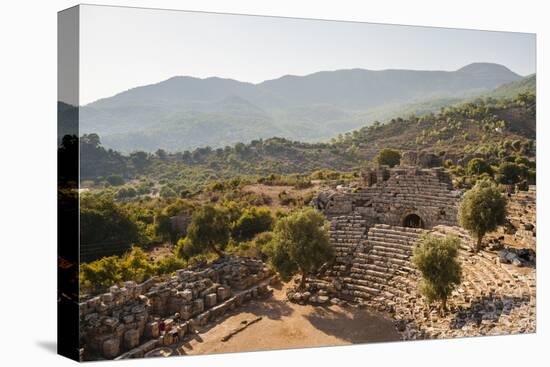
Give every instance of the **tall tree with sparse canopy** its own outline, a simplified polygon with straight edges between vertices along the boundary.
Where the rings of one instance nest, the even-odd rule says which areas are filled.
[[[325,263],[333,258],[334,254],[334,249],[328,238],[328,230],[324,216],[312,208],[307,208],[293,213],[288,216],[281,219],[276,223],[273,233],[273,238],[268,251],[270,254],[272,264],[279,273],[283,279],[287,279],[291,276],[298,273],[301,273],[300,289],[303,289],[305,285],[306,275],[317,270]]]
[[[376,157],[376,162],[380,165],[386,165],[390,167],[394,167],[400,163],[401,155],[399,151],[393,149],[387,148],[383,148],[385,149],[380,150],[377,156]]]
[[[186,239],[192,244],[195,249],[200,249],[200,252],[213,251],[220,256],[224,256],[223,251],[229,241],[230,235],[230,225],[228,217],[225,211],[210,205],[205,205],[194,213],[192,217],[192,221],[189,226]]]
[[[414,248],[414,254],[412,258],[412,264],[422,273],[422,278],[419,284],[419,291],[426,299],[428,303],[439,301],[441,313],[444,314],[447,309],[447,299],[452,292],[461,282],[461,265],[458,259],[459,251],[459,239],[453,236],[441,237],[433,235],[426,235],[420,241],[420,245]]]
[[[483,238],[485,234],[496,230],[498,226],[505,222],[506,212],[506,199],[501,193],[495,184],[488,180],[481,180],[474,187],[465,194],[460,204],[459,209],[458,217],[460,225],[465,229],[469,231],[472,236],[476,238],[475,252],[480,251]]]

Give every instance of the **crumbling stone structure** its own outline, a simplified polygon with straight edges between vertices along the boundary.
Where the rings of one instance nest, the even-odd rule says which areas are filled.
[[[175,238],[181,238],[186,236],[188,227],[191,224],[192,218],[191,214],[184,210],[176,215],[169,218],[172,232],[175,236]]]
[[[262,262],[256,259],[227,257],[223,258],[208,266],[203,266],[193,269],[180,269],[176,275],[166,279],[154,277],[141,284],[126,282],[121,286],[112,286],[108,292],[84,301],[80,305],[80,336],[84,359],[120,359],[141,357],[159,348],[166,348],[179,342],[197,327],[216,319],[247,301],[267,293],[269,284],[273,278],[272,271]]]
[[[350,192],[341,192],[321,193],[314,203],[317,208],[323,211],[329,219],[346,215],[360,215],[366,222],[365,231],[373,225],[378,223],[406,227],[431,228],[438,224],[457,225],[457,206],[460,195],[459,191],[454,191],[448,174],[443,168],[421,169],[410,167],[402,167],[390,169],[382,167],[375,170],[368,170],[362,173],[365,186]]]

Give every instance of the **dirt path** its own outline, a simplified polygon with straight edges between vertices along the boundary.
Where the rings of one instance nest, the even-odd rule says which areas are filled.
[[[354,308],[344,308],[333,305],[325,307],[306,305],[299,305],[287,302],[283,289],[274,289],[273,296],[266,299],[252,301],[226,317],[214,326],[210,326],[196,334],[194,338],[184,343],[179,349],[182,354],[205,354],[308,347],[339,345],[358,343],[392,341],[399,340],[399,336],[391,319],[368,311]],[[236,328],[240,326],[242,321],[251,321],[261,316],[262,320],[241,331],[226,342],[221,342],[222,338]]]

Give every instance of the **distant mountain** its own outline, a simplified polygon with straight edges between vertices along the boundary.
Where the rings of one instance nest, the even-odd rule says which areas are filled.
[[[406,105],[433,100],[450,101],[490,91],[504,84],[517,81],[523,78],[501,65],[486,63],[473,63],[453,72],[440,71],[392,70],[375,71],[359,69],[324,71],[304,76],[287,76],[255,84],[219,78],[174,77],[156,84],[131,89],[109,98],[102,99],[82,107],[80,111],[80,133],[94,132],[100,135],[105,146],[121,151],[144,150],[152,151],[161,148],[171,151],[178,151],[209,145],[215,147],[275,136],[307,141],[323,140],[372,122],[372,116],[383,110],[385,115]]]

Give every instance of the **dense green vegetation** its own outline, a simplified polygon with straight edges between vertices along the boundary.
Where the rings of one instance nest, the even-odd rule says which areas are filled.
[[[536,75],[532,74],[522,79],[509,83],[507,83],[498,87],[489,94],[490,97],[497,98],[513,98],[519,94],[534,93],[536,89]]]
[[[80,269],[80,278],[81,292],[85,293],[90,292],[98,292],[121,281],[125,281],[132,280],[137,282],[141,282],[154,275],[160,275],[172,273],[179,269],[188,265],[188,263],[174,256],[165,257],[154,262],[150,261],[146,253],[141,249],[134,246],[131,250],[122,256],[114,256],[104,257],[94,262],[81,264]]]

